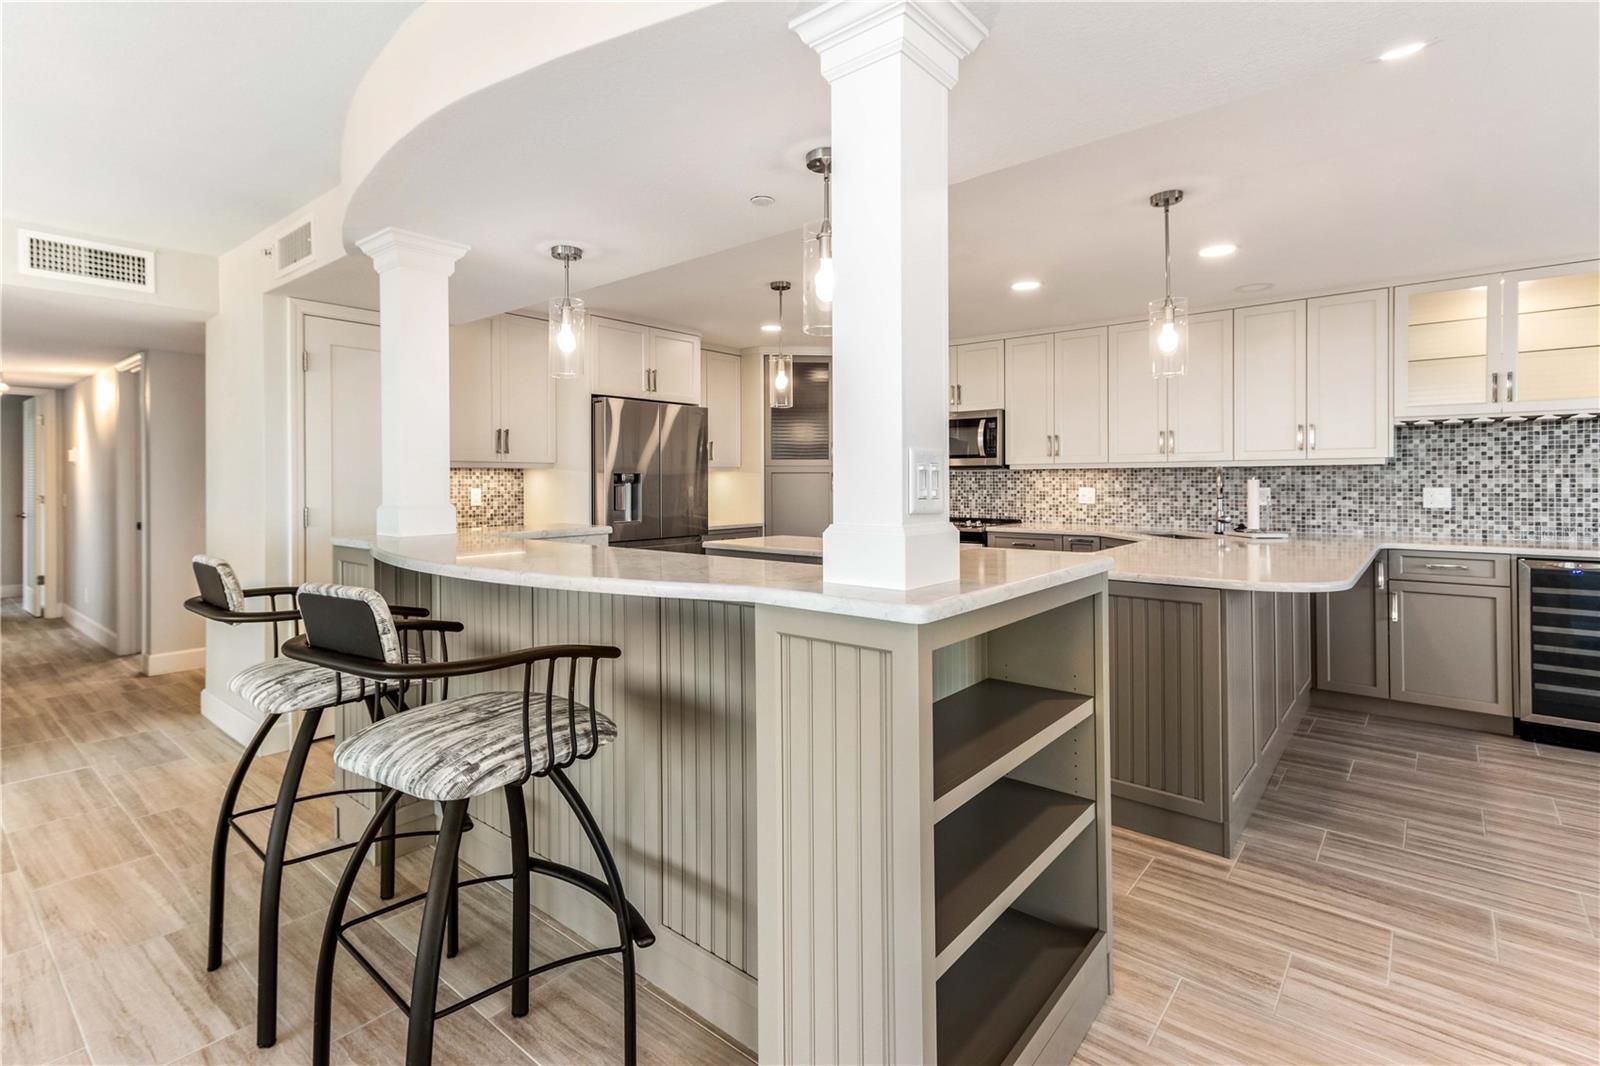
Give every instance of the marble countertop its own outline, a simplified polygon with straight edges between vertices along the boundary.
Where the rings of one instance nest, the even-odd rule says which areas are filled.
[[[518,540],[533,540],[560,539],[599,535],[609,536],[612,530],[609,525],[595,525],[572,523],[559,523],[543,527],[529,528],[517,525],[477,527],[461,532],[490,537]],[[359,536],[334,536],[330,538],[332,546],[371,551],[377,538],[372,535]]]
[[[1031,553],[982,548],[961,551],[959,581],[905,591],[825,583],[816,563],[677,553],[545,540],[514,539],[484,531],[430,537],[375,537],[371,548],[375,560],[418,572],[490,583],[609,594],[769,605],[911,624],[926,624],[1110,571],[1113,562],[1108,554]]]
[[[754,554],[785,555],[814,560],[822,559],[822,539],[817,537],[781,535],[777,536],[757,536],[703,542],[706,549],[716,549],[729,553],[738,552]]]

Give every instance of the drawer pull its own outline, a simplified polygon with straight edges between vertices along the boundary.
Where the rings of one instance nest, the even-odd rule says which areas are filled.
[[[1441,563],[1424,563],[1424,569],[1433,570],[1466,571],[1470,569],[1466,564]]]
[[[1379,592],[1384,591],[1386,587],[1386,567],[1384,562],[1381,560],[1376,563],[1376,585]]]
[[[1398,623],[1400,620],[1400,597],[1398,592],[1390,592],[1390,623]]]

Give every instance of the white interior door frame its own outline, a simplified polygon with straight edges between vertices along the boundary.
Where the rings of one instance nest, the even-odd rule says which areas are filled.
[[[376,311],[292,298],[287,301],[290,321],[285,356],[286,380],[292,383],[289,389],[288,463],[287,482],[290,487],[290,511],[285,517],[291,549],[289,583],[298,583],[304,580],[306,572],[306,544],[304,518],[307,502],[305,476],[305,437],[306,431],[304,381],[306,319],[316,317],[377,326],[380,319]]]
[[[35,530],[35,573],[43,574],[44,582],[34,588],[35,598],[42,598],[42,615],[48,618],[59,618],[62,614],[61,576],[64,556],[63,525],[65,501],[59,487],[64,459],[59,425],[60,391],[52,388],[13,386],[8,394],[30,397],[36,400],[35,449],[35,500],[30,502],[27,511]]]
[[[145,420],[148,380],[143,353],[138,353],[116,364],[119,405],[117,417],[116,512],[115,557],[117,654],[144,654],[147,650],[148,550],[147,533],[148,452]],[[119,454],[131,445],[132,456]],[[131,397],[132,403],[121,402]]]

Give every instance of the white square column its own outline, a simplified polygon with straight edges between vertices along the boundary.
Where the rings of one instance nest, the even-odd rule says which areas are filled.
[[[378,535],[415,536],[456,533],[456,514],[449,498],[449,280],[457,260],[469,250],[466,246],[388,227],[358,242],[358,247],[371,258],[379,277],[380,351],[381,493],[375,527]]]
[[[824,533],[823,577],[829,582],[907,590],[959,578],[959,536],[948,520],[948,477],[945,471],[936,505],[927,513],[911,513],[913,449],[927,451],[943,471],[948,460],[948,100],[961,59],[983,40],[987,31],[963,5],[951,1],[886,3],[835,0],[793,20],[791,26],[818,54],[831,91],[832,210],[836,293],[832,311],[834,463],[833,522]]]

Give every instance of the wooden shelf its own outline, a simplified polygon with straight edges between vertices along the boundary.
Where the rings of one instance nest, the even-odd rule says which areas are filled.
[[[1010,1060],[1017,1049],[1031,1043],[1040,1033],[1040,1024],[1068,989],[1103,934],[1096,930],[1061,926],[1007,909],[939,981],[937,991],[937,1040],[938,1062],[963,1066],[989,1066]]]
[[[933,712],[933,748],[934,818],[937,823],[1092,714],[1094,699],[1084,695],[989,678],[935,702]]]
[[[935,827],[936,973],[943,974],[1083,830],[1095,822],[1094,803],[1069,794],[1003,777]]]

